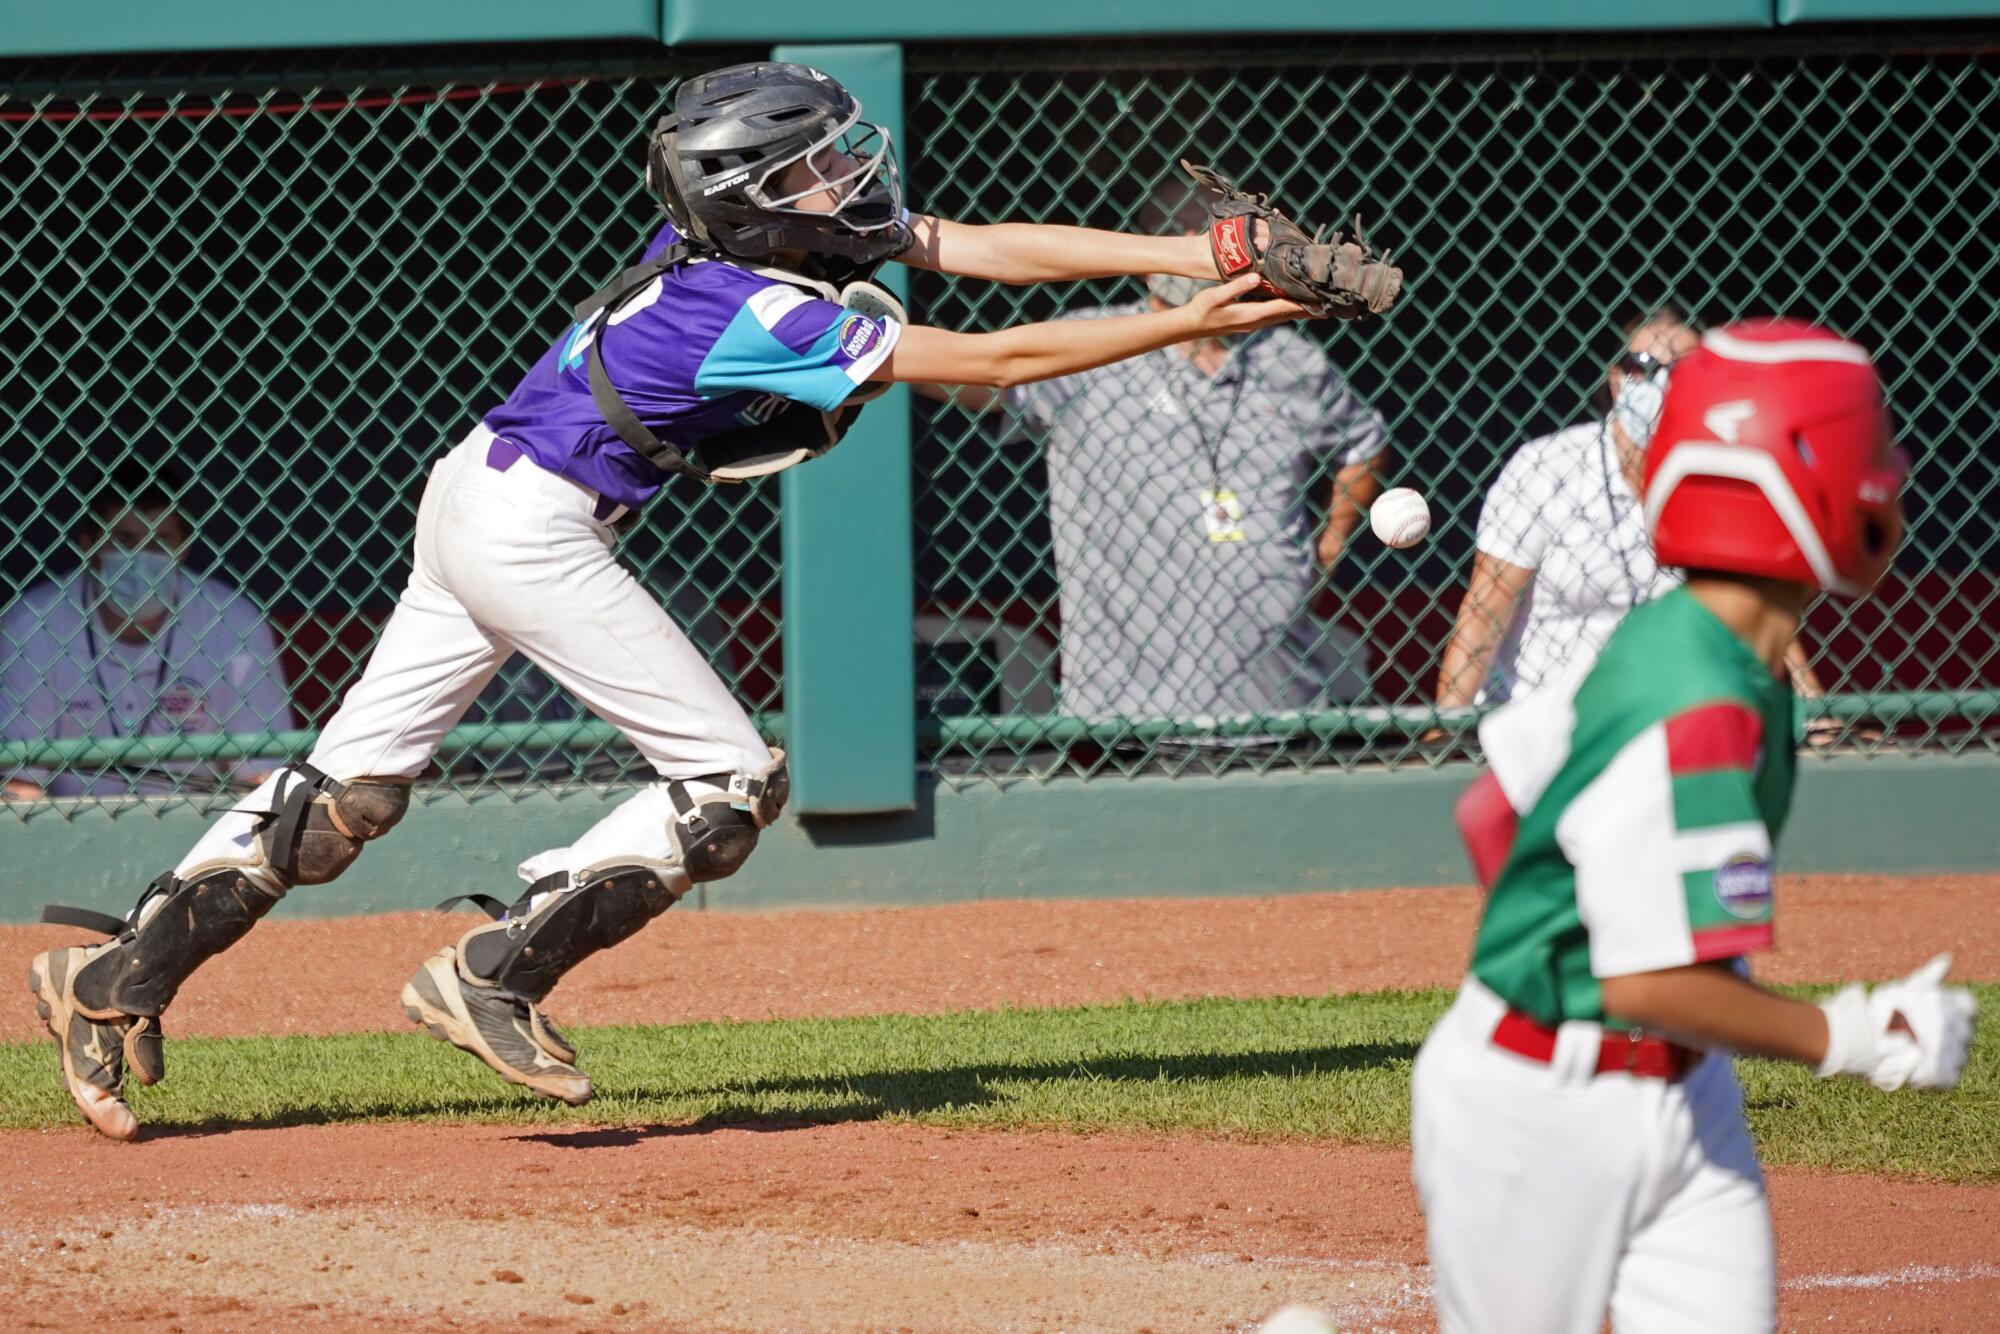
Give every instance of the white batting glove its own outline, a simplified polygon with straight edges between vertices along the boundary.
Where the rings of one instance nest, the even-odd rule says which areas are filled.
[[[1822,1077],[1843,1074],[1865,1077],[1887,1092],[1904,1087],[1949,1089],[1955,1086],[1967,1058],[1977,1003],[1968,989],[1941,985],[1952,958],[1942,953],[1903,979],[1880,985],[1871,992],[1853,983],[1821,1005],[1828,1027],[1828,1051],[1815,1073]]]

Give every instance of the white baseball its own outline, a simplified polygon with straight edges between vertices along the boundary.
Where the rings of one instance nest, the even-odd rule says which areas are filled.
[[[1306,1305],[1291,1305],[1271,1315],[1258,1329],[1258,1334],[1339,1334],[1338,1328],[1332,1320],[1322,1312]]]
[[[1408,548],[1420,542],[1428,535],[1431,525],[1430,511],[1424,497],[1414,489],[1399,486],[1383,492],[1371,507],[1369,517],[1372,530],[1381,541],[1392,548]]]

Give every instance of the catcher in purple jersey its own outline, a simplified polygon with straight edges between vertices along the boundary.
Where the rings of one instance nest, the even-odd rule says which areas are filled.
[[[697,884],[734,874],[783,807],[788,789],[782,752],[768,750],[742,709],[663,609],[614,557],[615,525],[676,475],[731,483],[792,467],[834,446],[862,404],[893,380],[1003,386],[1069,374],[1195,338],[1237,334],[1313,314],[1360,318],[1388,308],[1401,274],[1352,243],[1317,244],[1256,196],[1226,191],[1210,239],[1145,237],[1049,225],[974,226],[908,214],[888,137],[833,79],[802,65],[757,62],[687,81],[650,137],[647,179],[669,218],[638,264],[577,308],[575,324],[432,471],[419,509],[411,578],[373,653],[307,760],[280,771],[211,827],[177,866],[153,880],[125,918],[52,906],[44,919],[103,932],[109,941],[50,950],[33,961],[29,983],[60,1052],[66,1086],[87,1119],[108,1137],[131,1139],[139,1127],[122,1094],[127,1073],[149,1085],[164,1076],[161,1017],[186,977],[243,936],[293,886],[327,883],[404,816],[412,783],[480,689],[519,652],[633,741],[660,776],[571,843],[524,859],[525,890],[510,904],[469,894],[493,919],[421,963],[400,996],[411,1020],[538,1094],[580,1105],[594,1092],[572,1045],[539,1005],[579,961],[632,935]],[[1174,310],[965,335],[914,325],[871,276],[890,257],[923,268],[1013,283],[1158,273],[1231,280]]]

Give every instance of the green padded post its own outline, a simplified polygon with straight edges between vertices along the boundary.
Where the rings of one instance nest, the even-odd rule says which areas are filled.
[[[781,477],[784,700],[795,813],[848,814],[914,809],[916,799],[916,764],[910,411],[907,390],[899,386],[867,408],[837,450]],[[863,104],[865,117],[882,125],[902,145],[903,59],[899,44],[778,46],[773,58],[813,65],[842,82]],[[898,265],[883,269],[884,283],[905,296],[905,280]]]

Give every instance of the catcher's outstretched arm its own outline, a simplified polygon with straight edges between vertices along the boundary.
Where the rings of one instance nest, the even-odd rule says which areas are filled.
[[[1071,226],[1018,223],[980,225],[922,216],[911,219],[916,242],[897,259],[912,267],[1012,284],[1160,273],[1213,280],[1219,276],[1206,236],[1146,236]]]
[[[991,333],[959,333],[918,325],[904,327],[889,357],[869,376],[870,380],[1009,387],[1087,370],[1195,338],[1243,333],[1304,316],[1303,308],[1290,300],[1238,301],[1258,285],[1252,274],[1198,293],[1188,304],[1166,310],[1091,320],[1059,320],[1021,325]]]

